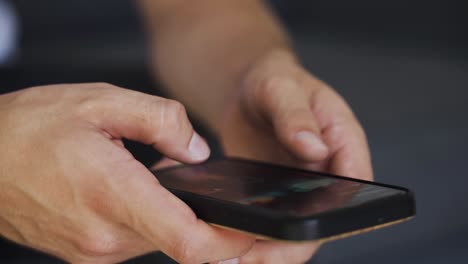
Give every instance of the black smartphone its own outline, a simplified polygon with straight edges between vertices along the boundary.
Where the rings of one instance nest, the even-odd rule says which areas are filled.
[[[255,234],[261,237],[282,240],[302,241],[309,240],[332,240],[407,220],[415,215],[415,202],[413,193],[405,188],[311,171],[240,159],[225,158],[212,160],[196,165],[182,165],[155,171],[153,172],[161,184],[186,203],[200,219],[213,224]]]

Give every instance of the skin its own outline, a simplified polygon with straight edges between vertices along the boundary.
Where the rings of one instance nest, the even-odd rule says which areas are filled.
[[[127,138],[149,144],[169,158],[184,163],[201,162],[209,156],[209,150],[204,141],[193,131],[181,103],[126,90],[106,84],[66,84],[57,86],[36,87],[10,94],[0,95],[0,145],[3,149],[0,164],[0,235],[21,244],[52,254],[72,263],[113,263],[159,249],[180,263],[200,263],[230,260],[245,263],[302,263],[308,260],[319,246],[315,243],[292,243],[265,241],[255,241],[254,237],[213,227],[198,219],[186,205],[158,184],[157,179],[124,148],[121,139]],[[297,60],[280,25],[260,0],[221,1],[217,0],[139,0],[152,45],[154,71],[174,96],[208,124],[219,136],[228,155],[275,162],[365,179],[373,178],[365,135],[354,115],[342,98],[328,86],[307,72]]]
[[[281,26],[261,0],[240,0],[232,1],[202,0],[194,1],[180,0],[162,1],[140,0],[153,48],[153,59],[155,72],[171,93],[217,133],[227,155],[272,162],[368,180],[373,178],[372,167],[365,133],[349,106],[333,89],[305,70],[290,47],[287,36]],[[319,246],[315,243],[296,244],[262,241],[258,241],[248,253],[236,259],[242,263],[302,263],[308,261]]]
[[[209,149],[203,139],[194,132],[182,105],[172,100],[151,96],[105,84],[76,84],[38,87],[0,96],[0,144],[3,150],[0,162],[0,234],[10,240],[49,253],[72,263],[115,263],[152,251],[161,250],[181,263],[199,263],[234,257],[245,253],[252,246],[253,237],[213,227],[196,218],[191,209],[160,185],[155,177],[125,149],[121,141],[123,137],[149,144],[167,156],[184,163],[198,163],[209,157]]]

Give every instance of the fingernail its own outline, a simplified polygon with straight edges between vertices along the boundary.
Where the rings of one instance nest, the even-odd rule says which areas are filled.
[[[239,259],[238,258],[235,258],[231,259],[218,262],[218,264],[237,264],[239,263]]]
[[[192,157],[196,160],[204,160],[208,158],[210,154],[210,150],[206,142],[195,132],[194,132],[192,136],[191,140],[189,144],[189,151]]]
[[[308,131],[301,131],[296,134],[296,140],[297,140],[308,148],[313,149],[316,151],[320,152],[324,152],[329,151],[327,147],[321,139],[313,133]]]

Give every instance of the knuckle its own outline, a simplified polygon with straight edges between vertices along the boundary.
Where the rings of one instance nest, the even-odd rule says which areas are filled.
[[[177,121],[181,121],[184,117],[186,113],[186,112],[185,108],[183,104],[177,101],[168,99],[167,101],[166,99],[164,106],[166,109],[165,113],[167,114],[167,117],[169,117],[169,120]]]
[[[257,85],[255,85],[256,92],[258,96],[262,98],[266,96],[268,96],[274,91],[278,89],[279,83],[283,81],[278,77],[267,77],[258,81]]]
[[[168,100],[163,101],[160,111],[159,125],[157,126],[161,129],[158,129],[159,133],[159,139],[162,139],[172,134],[179,132],[185,127],[188,120],[185,108],[181,103],[174,100]]]
[[[101,105],[96,97],[86,95],[81,98],[80,99],[77,103],[76,110],[76,114],[79,116],[83,116],[85,117],[91,114],[94,114],[100,110],[98,109],[102,106]]]
[[[270,76],[266,77],[262,78],[264,79],[260,79],[255,87],[258,98],[268,98],[272,96],[282,89],[286,89],[292,85],[293,83],[294,85],[294,80],[290,78],[282,76]]]
[[[95,213],[101,216],[110,217],[115,214],[118,206],[115,202],[113,203],[109,201],[115,201],[115,199],[112,199],[112,195],[107,192],[100,190],[94,186],[88,185],[86,189],[83,193],[82,197],[84,205]],[[104,180],[99,182],[104,186],[109,186],[104,177]],[[112,173],[112,170],[116,170],[118,168],[111,168],[108,173]],[[115,177],[113,180],[117,180]],[[116,175],[117,173],[113,174]]]
[[[118,241],[114,235],[110,233],[96,232],[94,228],[93,231],[87,231],[82,235],[79,238],[77,242],[77,249],[79,254],[87,258],[98,257],[102,257],[112,255],[119,252],[120,249],[117,242]]]

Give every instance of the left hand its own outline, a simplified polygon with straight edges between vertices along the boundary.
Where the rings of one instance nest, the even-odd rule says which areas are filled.
[[[242,87],[227,107],[220,126],[220,136],[225,151],[227,155],[271,162],[368,180],[373,178],[369,151],[365,134],[354,114],[344,100],[331,88],[307,72],[288,51],[275,51],[258,60],[246,74]],[[292,243],[268,241],[258,241],[250,251],[240,259],[240,263],[303,263],[310,259],[319,246],[316,242],[300,243]]]

